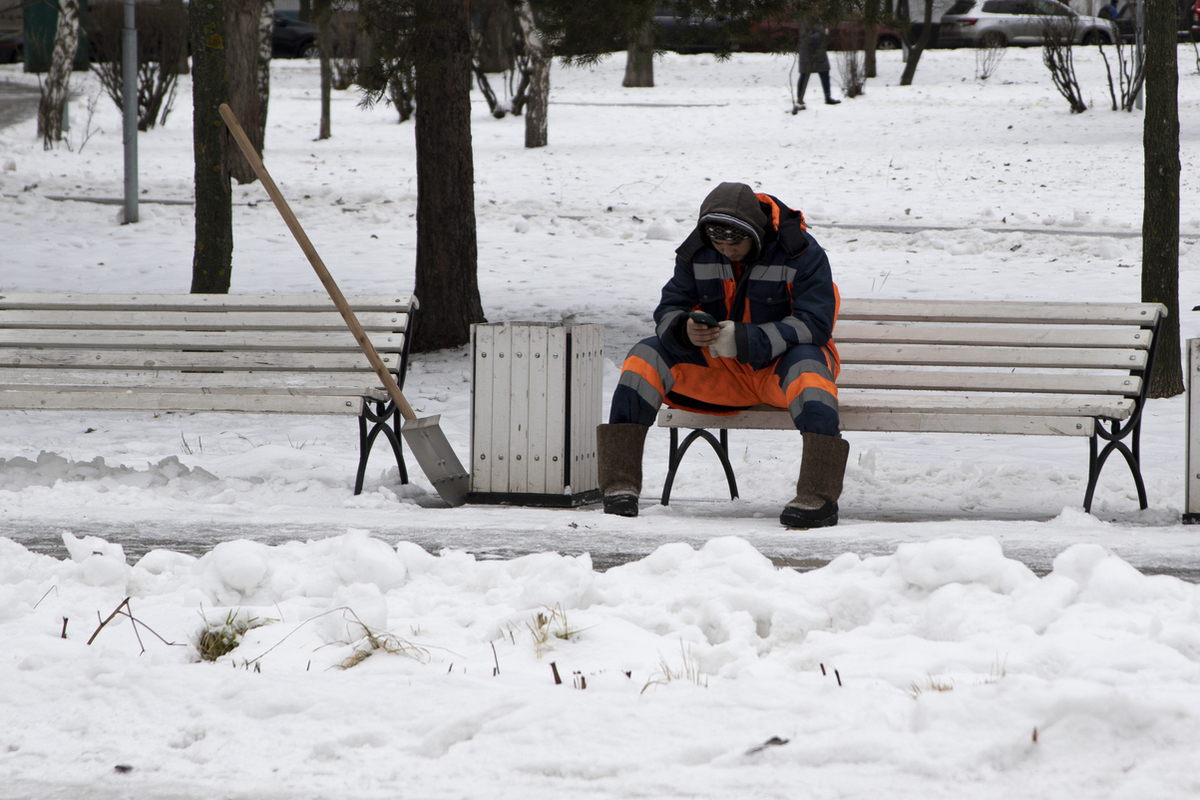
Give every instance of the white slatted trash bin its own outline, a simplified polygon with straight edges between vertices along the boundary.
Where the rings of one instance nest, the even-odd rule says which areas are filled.
[[[570,325],[562,323],[513,322],[472,325],[473,380],[472,385],[471,486],[467,503],[570,507],[600,501],[596,452],[596,429],[602,412],[603,324]]]
[[[1200,524],[1200,384],[1200,338],[1188,340],[1187,420],[1187,440],[1186,461],[1187,473],[1185,483],[1185,509],[1182,520],[1186,524]]]

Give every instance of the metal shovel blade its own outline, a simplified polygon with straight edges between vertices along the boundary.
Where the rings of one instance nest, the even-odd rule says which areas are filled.
[[[402,434],[405,441],[440,497],[451,506],[459,506],[465,504],[469,488],[469,476],[454,452],[440,427],[440,414],[430,417],[409,419],[402,425]]]

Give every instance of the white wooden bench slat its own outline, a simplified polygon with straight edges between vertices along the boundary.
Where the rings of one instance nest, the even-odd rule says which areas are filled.
[[[1061,302],[1041,303],[1001,301],[899,300],[860,298],[847,298],[842,301],[839,310],[839,321],[860,319],[886,321],[900,321],[904,320],[977,323],[1024,322],[1039,322],[1043,324],[1084,324],[1153,325],[1158,316],[1166,316],[1166,307],[1158,304],[1124,303],[1095,303]]]
[[[81,370],[35,369],[10,368],[0,370],[0,389],[27,388],[41,386],[69,389],[73,387],[184,390],[203,388],[269,387],[341,394],[352,394],[361,390],[382,391],[375,376],[362,373],[293,371],[185,372],[177,370],[148,371],[134,370]]]
[[[1095,420],[1091,417],[1030,416],[982,415],[951,415],[931,416],[927,414],[907,413],[890,414],[850,410],[843,419],[847,419],[855,431],[870,432],[904,432],[1024,435],[1090,436],[1094,433]]]
[[[0,348],[65,348],[94,350],[104,348],[156,350],[201,349],[224,350],[255,350],[318,351],[361,351],[350,331],[166,331],[68,330],[64,331],[0,329]],[[383,332],[376,335],[369,335],[372,344],[381,351],[400,351],[403,346],[403,334]]]
[[[866,392],[848,390],[839,394],[839,408],[886,412],[922,412],[932,414],[969,413],[978,414],[1087,415],[1125,420],[1132,412],[1135,403],[1128,398],[1079,395],[1075,396],[938,393]]]
[[[1119,349],[1078,349],[1039,347],[1022,348],[919,345],[881,345],[848,343],[837,345],[843,364],[871,364],[892,365],[905,364],[925,366],[975,366],[1088,369],[1103,368],[1141,369],[1146,365],[1147,351]]]
[[[144,392],[122,391],[0,391],[0,408],[26,410],[117,411],[190,411],[313,414],[361,415],[364,400],[358,396],[332,396],[232,393],[228,394]]]
[[[845,343],[873,343],[1047,347],[1150,349],[1151,332],[1134,327],[1085,328],[1071,327],[974,325],[970,326],[912,323],[872,323],[859,321],[839,322],[834,330],[834,340],[840,346]]]
[[[848,391],[839,397],[839,415],[855,412],[890,413],[923,413],[931,415],[971,414],[978,415],[1098,416],[1120,420],[1128,418],[1135,406],[1135,401],[1125,398],[1074,396],[1069,397],[1049,396],[977,395],[953,394],[911,394],[895,392],[864,393]],[[772,423],[785,429],[793,424],[788,411],[771,407],[755,407],[736,414],[736,421],[773,415]],[[705,415],[668,408],[660,411],[660,422],[668,426],[681,427],[681,414],[690,414],[687,423],[707,421],[711,427],[716,427],[712,415]]]
[[[843,367],[837,381],[838,388],[883,389],[990,391],[1003,392],[1135,395],[1141,390],[1141,378],[1126,374],[1115,375],[1108,371],[1104,373],[1024,372],[983,372],[954,369],[932,370],[908,370],[861,367]]]
[[[41,329],[99,329],[188,331],[207,330],[317,330],[346,331],[346,322],[335,309],[328,310],[268,312],[255,310],[235,313],[214,310],[196,311],[159,311],[142,313],[131,311],[105,311],[82,313],[78,310],[0,310],[0,328]],[[396,311],[366,311],[355,313],[360,324],[366,331],[402,331],[406,329],[407,314]]]
[[[292,309],[301,311],[317,308],[324,310],[337,310],[332,301],[325,293],[315,291],[311,294],[254,295],[250,294],[145,294],[138,295],[71,293],[0,293],[0,309],[15,309],[46,310],[61,309],[74,310],[193,311],[208,308],[239,310],[283,311]],[[356,313],[370,311],[408,310],[416,305],[414,297],[398,294],[347,295],[347,300]]]
[[[1091,416],[1025,415],[1018,416],[999,414],[943,414],[935,416],[925,413],[901,412],[887,412],[865,409],[843,408],[840,413],[843,430],[860,432],[933,432],[987,434],[1092,436],[1095,421]],[[664,408],[659,412],[658,423],[661,427],[694,429],[726,427],[739,430],[767,430],[787,433],[793,429],[789,415],[778,409],[752,409],[741,412],[736,418],[699,414],[678,409]]]
[[[146,351],[105,350],[88,352],[81,350],[0,350],[0,376],[6,366],[85,369],[224,370],[361,371],[370,369],[370,365],[362,351],[327,352],[239,351],[212,352]],[[399,354],[384,351],[380,356],[390,368],[397,362]]]
[[[173,377],[180,379],[186,377],[194,380],[178,380],[173,383],[161,380],[141,385],[113,383],[69,384],[60,383],[42,388],[27,383],[15,384],[0,382],[0,396],[5,392],[31,392],[44,391],[49,393],[66,392],[83,393],[90,392],[101,393],[142,392],[156,388],[166,393],[177,394],[246,394],[308,396],[359,396],[386,402],[388,395],[382,388],[365,385],[334,385],[324,386],[302,385],[275,385],[226,383],[221,375],[215,375],[220,382],[202,382],[194,379],[201,377],[194,374],[185,376],[174,372]],[[260,373],[252,377],[262,377]],[[160,379],[168,376],[160,374]]]

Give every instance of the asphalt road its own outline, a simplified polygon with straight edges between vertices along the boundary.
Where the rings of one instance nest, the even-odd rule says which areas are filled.
[[[661,545],[682,540],[695,547],[703,546],[706,536],[682,537],[670,534],[598,532],[585,523],[566,535],[560,527],[549,529],[479,528],[372,528],[372,535],[394,545],[399,540],[414,542],[433,554],[447,548],[467,551],[482,559],[509,559],[537,552],[557,552],[571,556],[589,552],[595,569],[602,571],[647,556]],[[123,546],[129,564],[156,547],[201,557],[220,542],[243,538],[269,545],[344,535],[346,526],[294,524],[254,525],[160,523],[139,521],[126,524],[54,524],[36,520],[18,521],[0,521],[0,537],[9,538],[32,551],[62,559],[69,557],[61,536],[65,529],[77,536],[95,535]],[[924,541],[922,521],[884,520],[858,520],[859,528],[838,527],[819,532],[786,532],[770,527],[743,537],[777,566],[804,571],[820,567],[847,551],[863,556],[892,554],[904,541]],[[1135,525],[1126,541],[1114,542],[1110,549],[1144,574],[1166,574],[1200,584],[1200,549],[1182,545],[1189,531],[1157,544],[1139,535]],[[1000,535],[1004,555],[1020,561],[1040,575],[1050,571],[1054,557],[1074,541],[1055,537],[1052,530],[1039,530],[1037,537]]]

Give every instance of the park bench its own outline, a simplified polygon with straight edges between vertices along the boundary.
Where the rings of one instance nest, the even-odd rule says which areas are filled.
[[[360,448],[354,494],[360,493],[372,444],[381,433],[391,444],[403,483],[409,480],[398,435],[400,415],[332,301],[324,294],[288,295],[188,294],[184,295],[46,294],[0,294],[0,409],[93,412],[235,412],[357,416]],[[401,387],[406,374],[410,324],[418,304],[415,298],[397,294],[347,297],[366,333]]]
[[[843,368],[837,381],[842,431],[1048,435],[1090,437],[1089,474],[1083,505],[1089,511],[1100,472],[1111,453],[1121,453],[1132,472],[1142,510],[1148,506],[1140,465],[1140,431],[1159,326],[1168,309],[1157,303],[1054,303],[843,299],[834,335]],[[666,506],[684,454],[696,440],[708,441],[721,461],[732,497],[739,496],[729,453],[729,429],[791,430],[795,427],[787,411],[758,405],[728,417],[663,407],[657,417],[658,426],[670,428],[669,468],[660,502]],[[692,431],[679,442],[680,428]]]

